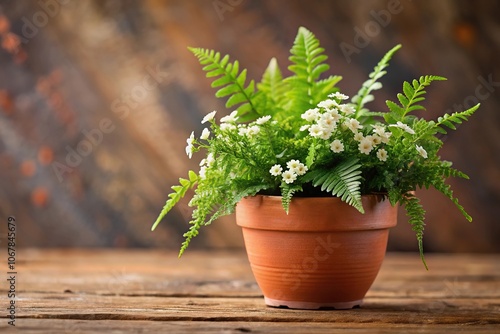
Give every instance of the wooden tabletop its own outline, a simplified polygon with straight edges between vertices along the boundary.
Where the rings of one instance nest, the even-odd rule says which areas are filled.
[[[426,255],[430,270],[426,271],[420,262],[417,254],[388,254],[379,275],[359,309],[306,311],[266,307],[259,289],[253,277],[244,252],[201,252],[189,251],[179,260],[175,253],[145,250],[22,250],[17,251],[15,329],[9,325],[6,310],[9,305],[8,286],[3,278],[0,287],[0,332],[45,333],[119,333],[123,332],[184,333],[332,333],[340,332],[359,333],[398,333],[409,332],[442,333],[449,331],[468,333],[500,333],[500,255]],[[8,280],[7,263],[3,260],[1,267]]]

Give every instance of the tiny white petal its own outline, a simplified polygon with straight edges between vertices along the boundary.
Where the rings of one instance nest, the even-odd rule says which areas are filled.
[[[205,140],[207,140],[208,139],[210,135],[210,131],[206,128],[204,128],[200,137],[200,139]]]
[[[204,117],[201,122],[203,124],[209,121],[213,120],[214,116],[215,118],[216,111],[213,111],[211,112]]]
[[[328,97],[332,98],[336,98],[341,100],[345,100],[349,98],[350,97],[346,95],[339,92],[336,92],[328,95],[330,96]]]
[[[418,152],[422,157],[426,159],[428,157],[427,152],[422,146],[416,145],[416,148]]]
[[[264,116],[257,119],[256,122],[259,125],[261,125],[267,122],[271,119],[271,116],[269,115],[265,116]]]

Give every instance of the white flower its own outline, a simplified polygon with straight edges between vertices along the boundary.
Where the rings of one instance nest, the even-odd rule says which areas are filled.
[[[375,135],[370,136],[372,141],[373,145],[378,145],[382,142],[382,138],[379,136],[375,134]]]
[[[376,154],[378,159],[381,161],[385,162],[387,159],[388,155],[386,150],[384,149],[379,149]]]
[[[199,175],[201,179],[205,179],[206,177],[206,173],[207,167],[205,166],[203,166],[200,168]]]
[[[336,139],[331,143],[330,148],[334,153],[339,153],[344,151],[344,146],[342,142],[340,140]]]
[[[204,159],[201,160],[199,164],[200,167],[205,165],[207,161],[205,157]]]
[[[310,124],[306,124],[306,125],[301,126],[299,130],[302,131],[308,130],[310,126]]]
[[[397,127],[402,129],[408,133],[413,134],[411,135],[415,134],[414,130],[412,128],[405,124],[400,121],[399,120],[396,124],[392,124],[388,126],[395,127]]]
[[[390,136],[391,138],[392,133],[390,132],[385,132],[381,135],[380,135],[382,143],[383,143],[387,144],[389,141]]]
[[[241,136],[243,136],[247,134],[248,133],[248,129],[245,127],[242,126],[238,128],[238,134]]]
[[[308,171],[308,167],[306,166],[298,160],[293,160],[293,159],[288,162],[287,163],[287,167],[289,170],[289,171],[298,175],[303,175]]]
[[[367,155],[372,151],[373,147],[372,142],[371,140],[367,138],[363,138],[360,142],[358,147],[360,152],[365,154]]]
[[[210,153],[207,155],[206,162],[207,166],[210,167],[215,161],[214,157],[212,153]]]
[[[260,127],[256,125],[249,127],[246,132],[247,136],[253,136],[257,135],[260,131]]]
[[[207,140],[208,139],[210,135],[210,131],[206,128],[204,128],[200,137],[200,139],[205,140]]]
[[[259,125],[261,125],[267,122],[271,119],[271,116],[269,115],[265,116],[264,116],[257,119],[256,122]]]
[[[339,106],[337,102],[336,101],[331,99],[329,99],[319,102],[317,106],[324,109],[329,110],[333,108],[335,108]]]
[[[216,113],[216,111],[213,111],[211,112],[204,117],[201,122],[203,124],[209,121],[213,120]]]
[[[364,134],[360,132],[356,132],[354,136],[354,140],[359,142],[365,138],[363,135]]]
[[[234,124],[226,123],[222,123],[220,126],[221,131],[232,130],[236,129],[236,126]]]
[[[309,132],[312,137],[319,137],[323,134],[322,127],[316,123],[309,128]]]
[[[350,118],[346,120],[344,124],[354,133],[356,133],[358,129],[362,129],[363,127],[359,122],[359,121],[353,118]]]
[[[347,104],[342,104],[340,107],[341,112],[345,114],[345,115],[349,115],[353,114],[355,110],[354,109],[351,105]]]
[[[237,110],[235,110],[229,115],[222,117],[220,121],[224,123],[234,123],[238,119],[237,114],[238,113]]]
[[[282,175],[283,181],[287,183],[288,184],[292,183],[296,180],[297,176],[297,174],[289,170],[286,170]]]
[[[418,152],[422,157],[426,159],[428,156],[426,151],[422,146],[416,145],[416,148]]]
[[[320,116],[319,125],[320,125],[325,129],[328,131],[332,131],[334,130],[336,126],[336,122],[332,115],[330,113],[326,113]]]
[[[349,98],[348,96],[339,92],[336,92],[328,95],[330,96],[328,97],[332,98],[336,98],[341,100],[345,100]]]
[[[385,127],[382,125],[373,125],[373,132],[378,135],[382,137],[385,132]]]
[[[299,160],[293,160],[293,159],[288,162],[287,163],[287,168],[294,172],[295,172],[297,167],[301,164]]]
[[[341,117],[337,110],[335,109],[328,112],[328,113],[335,122],[339,121],[339,120]]]
[[[307,120],[305,121],[311,122],[316,120],[319,114],[319,110],[318,108],[314,108],[308,110],[301,115],[301,118]]]
[[[296,174],[300,176],[305,174],[308,170],[308,167],[302,163],[300,163],[295,170]]]
[[[322,130],[322,134],[318,137],[324,140],[329,140],[332,135],[333,130],[324,128]]]
[[[283,168],[278,164],[274,164],[269,171],[271,175],[276,176],[278,176],[282,174],[282,172]]]
[[[187,143],[187,145],[185,149],[186,151],[186,153],[191,160],[194,149],[194,140],[195,142],[194,135],[194,131],[193,131],[190,136],[191,137],[188,137],[186,141]]]
[[[409,133],[413,135],[414,133],[415,135],[415,132],[411,127],[407,126],[406,126],[402,129]]]

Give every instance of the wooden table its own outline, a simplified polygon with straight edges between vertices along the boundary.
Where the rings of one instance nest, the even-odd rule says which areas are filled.
[[[175,253],[143,250],[22,250],[17,251],[16,304],[16,329],[8,325],[5,312],[9,302],[6,281],[2,278],[0,301],[0,333],[35,333],[119,333],[123,332],[194,333],[389,333],[419,332],[432,333],[456,332],[471,333],[500,333],[500,255],[427,255],[430,271],[425,271],[417,254],[388,254],[378,277],[365,299],[364,305],[359,309],[336,311],[311,311],[270,308],[264,305],[263,298],[250,270],[245,253],[240,251],[228,252],[200,252],[188,251],[179,261]],[[6,275],[6,263],[2,261],[2,270]]]

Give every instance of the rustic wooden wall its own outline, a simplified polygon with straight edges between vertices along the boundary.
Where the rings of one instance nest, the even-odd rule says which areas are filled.
[[[353,95],[373,66],[390,47],[401,42],[404,47],[393,60],[385,86],[373,108],[383,108],[383,101],[400,90],[401,82],[423,74],[438,74],[449,78],[448,83],[437,83],[428,94],[429,117],[479,101],[483,104],[479,113],[457,133],[450,133],[442,154],[471,176],[471,181],[453,180],[454,190],[476,221],[468,224],[444,197],[432,191],[421,191],[427,210],[426,246],[429,251],[500,251],[500,174],[499,170],[500,88],[500,4],[496,1],[412,1],[408,0],[330,1],[168,0],[129,1],[13,0],[0,2],[0,220],[14,214],[19,222],[18,241],[24,246],[125,246],[178,248],[190,213],[186,205],[174,211],[154,234],[148,230],[164,202],[170,186],[189,168],[196,168],[197,162],[188,160],[184,153],[185,139],[192,129],[201,130],[200,117],[214,109],[227,113],[220,101],[216,99],[196,60],[187,50],[187,45],[214,48],[230,54],[248,68],[250,77],[258,79],[272,55],[284,65],[298,26],[304,25],[316,33],[330,56],[331,71],[345,77],[340,85],[346,93]],[[240,247],[243,239],[230,216],[206,229],[192,247]],[[402,214],[401,224],[391,234],[390,249],[416,250],[414,237]],[[80,150],[85,156],[76,157],[74,150]]]

